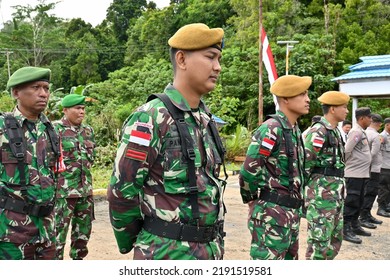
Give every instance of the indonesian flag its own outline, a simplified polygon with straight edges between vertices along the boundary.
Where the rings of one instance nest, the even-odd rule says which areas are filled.
[[[275,64],[274,61],[272,52],[269,43],[267,36],[265,32],[264,28],[262,28],[261,41],[262,39],[262,54],[263,62],[264,64],[268,74],[268,79],[271,86],[278,77]],[[276,96],[272,96],[275,104],[276,110],[279,108],[277,101]]]
[[[129,142],[135,143],[144,146],[149,146],[151,138],[151,134],[146,133],[141,131],[136,130],[132,130],[130,136]]]

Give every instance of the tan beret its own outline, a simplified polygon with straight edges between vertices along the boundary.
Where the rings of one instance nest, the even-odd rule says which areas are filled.
[[[350,98],[348,94],[342,92],[336,91],[328,91],[324,93],[317,99],[323,104],[328,105],[334,105],[336,106],[346,104],[349,102]]]
[[[222,28],[215,28],[211,29],[206,25],[202,23],[196,23],[192,24],[189,24],[182,27],[168,40],[168,44],[173,48],[185,50],[195,50],[202,49],[210,47],[215,47],[222,51],[223,45],[223,40],[224,32]]]
[[[312,82],[312,78],[308,76],[304,76],[302,77],[294,75],[286,75],[278,78],[272,85],[270,89],[271,93],[279,97],[293,97],[298,95],[302,93],[307,90],[310,86]]]

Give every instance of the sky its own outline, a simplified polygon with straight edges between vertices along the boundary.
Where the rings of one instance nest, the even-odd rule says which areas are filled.
[[[61,2],[57,4],[55,9],[50,11],[58,17],[67,19],[76,18],[81,18],[85,21],[90,23],[94,26],[99,25],[106,16],[106,10],[114,0],[46,0],[45,3],[50,3]],[[10,7],[12,6],[20,5],[25,6],[29,5],[33,7],[40,2],[37,0],[0,0],[0,27],[2,27],[4,22],[12,19],[12,14],[16,10]],[[157,5],[157,6],[161,8],[169,5],[170,0],[153,0]]]

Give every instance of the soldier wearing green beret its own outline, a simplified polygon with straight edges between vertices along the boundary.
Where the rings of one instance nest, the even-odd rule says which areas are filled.
[[[51,70],[38,67],[23,67],[13,73],[6,84],[17,104],[12,112],[0,115],[0,144],[1,148],[0,181],[0,260],[10,259],[15,260],[26,259],[30,260],[37,259],[49,260],[55,258],[55,234],[54,206],[56,189],[54,173],[59,153],[59,145],[58,136],[47,117],[43,113],[47,105],[50,96],[49,87]]]
[[[163,95],[148,102],[134,111],[124,123],[122,131],[122,137],[117,153],[108,193],[109,211],[115,236],[120,252],[124,254],[134,250],[133,258],[155,260],[161,259],[182,260],[199,260],[222,259],[224,254],[224,240],[223,224],[225,213],[223,198],[225,181],[219,178],[220,168],[223,162],[223,153],[220,139],[209,111],[200,98],[214,89],[221,71],[220,63],[224,31],[220,28],[210,28],[202,22],[183,26],[169,39],[170,55],[174,74],[173,83],[166,87]]]
[[[78,94],[67,94],[62,101],[63,111],[64,115],[61,120],[52,122],[60,137],[62,150],[64,172],[59,173],[58,179],[57,202],[55,207],[56,215],[56,259],[61,260],[64,258],[64,250],[67,234],[71,224],[71,240],[69,256],[75,260],[80,260],[85,258],[88,253],[87,245],[91,235],[92,227],[92,222],[94,219],[94,206],[91,169],[95,156],[95,145],[94,132],[91,126],[83,123],[85,117],[86,97]]]
[[[336,91],[329,91],[322,94],[318,99],[322,106],[323,116],[320,120],[313,124],[308,132],[304,142],[306,158],[305,163],[305,167],[308,177],[304,191],[306,217],[308,226],[306,259],[334,259],[340,250],[343,238],[343,219],[345,184],[344,174],[345,160],[344,146],[340,132],[337,127],[338,123],[345,120],[348,113],[348,103],[350,98],[347,94]]]
[[[255,132],[248,148],[246,158],[241,169],[239,179],[240,191],[243,202],[249,204],[249,216],[248,225],[252,238],[251,242],[250,255],[252,259],[298,259],[300,212],[302,201],[301,189],[305,180],[304,171],[304,147],[302,142],[301,133],[297,123],[299,117],[308,113],[310,101],[308,91],[312,81],[311,77],[303,77],[292,75],[287,75],[278,78],[271,86],[271,91],[277,98],[280,108],[275,115],[271,115]]]

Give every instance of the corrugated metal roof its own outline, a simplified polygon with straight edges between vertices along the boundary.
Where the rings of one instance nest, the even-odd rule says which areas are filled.
[[[350,66],[349,68],[352,72],[348,73],[332,79],[332,81],[347,80],[354,79],[377,78],[390,77],[390,55],[381,55],[377,56],[366,56],[360,57],[361,62],[357,64]]]
[[[375,78],[379,78],[388,77],[390,78],[390,68],[388,69],[371,70],[363,71],[356,71],[348,73],[332,79],[332,81],[346,80],[355,79]]]

